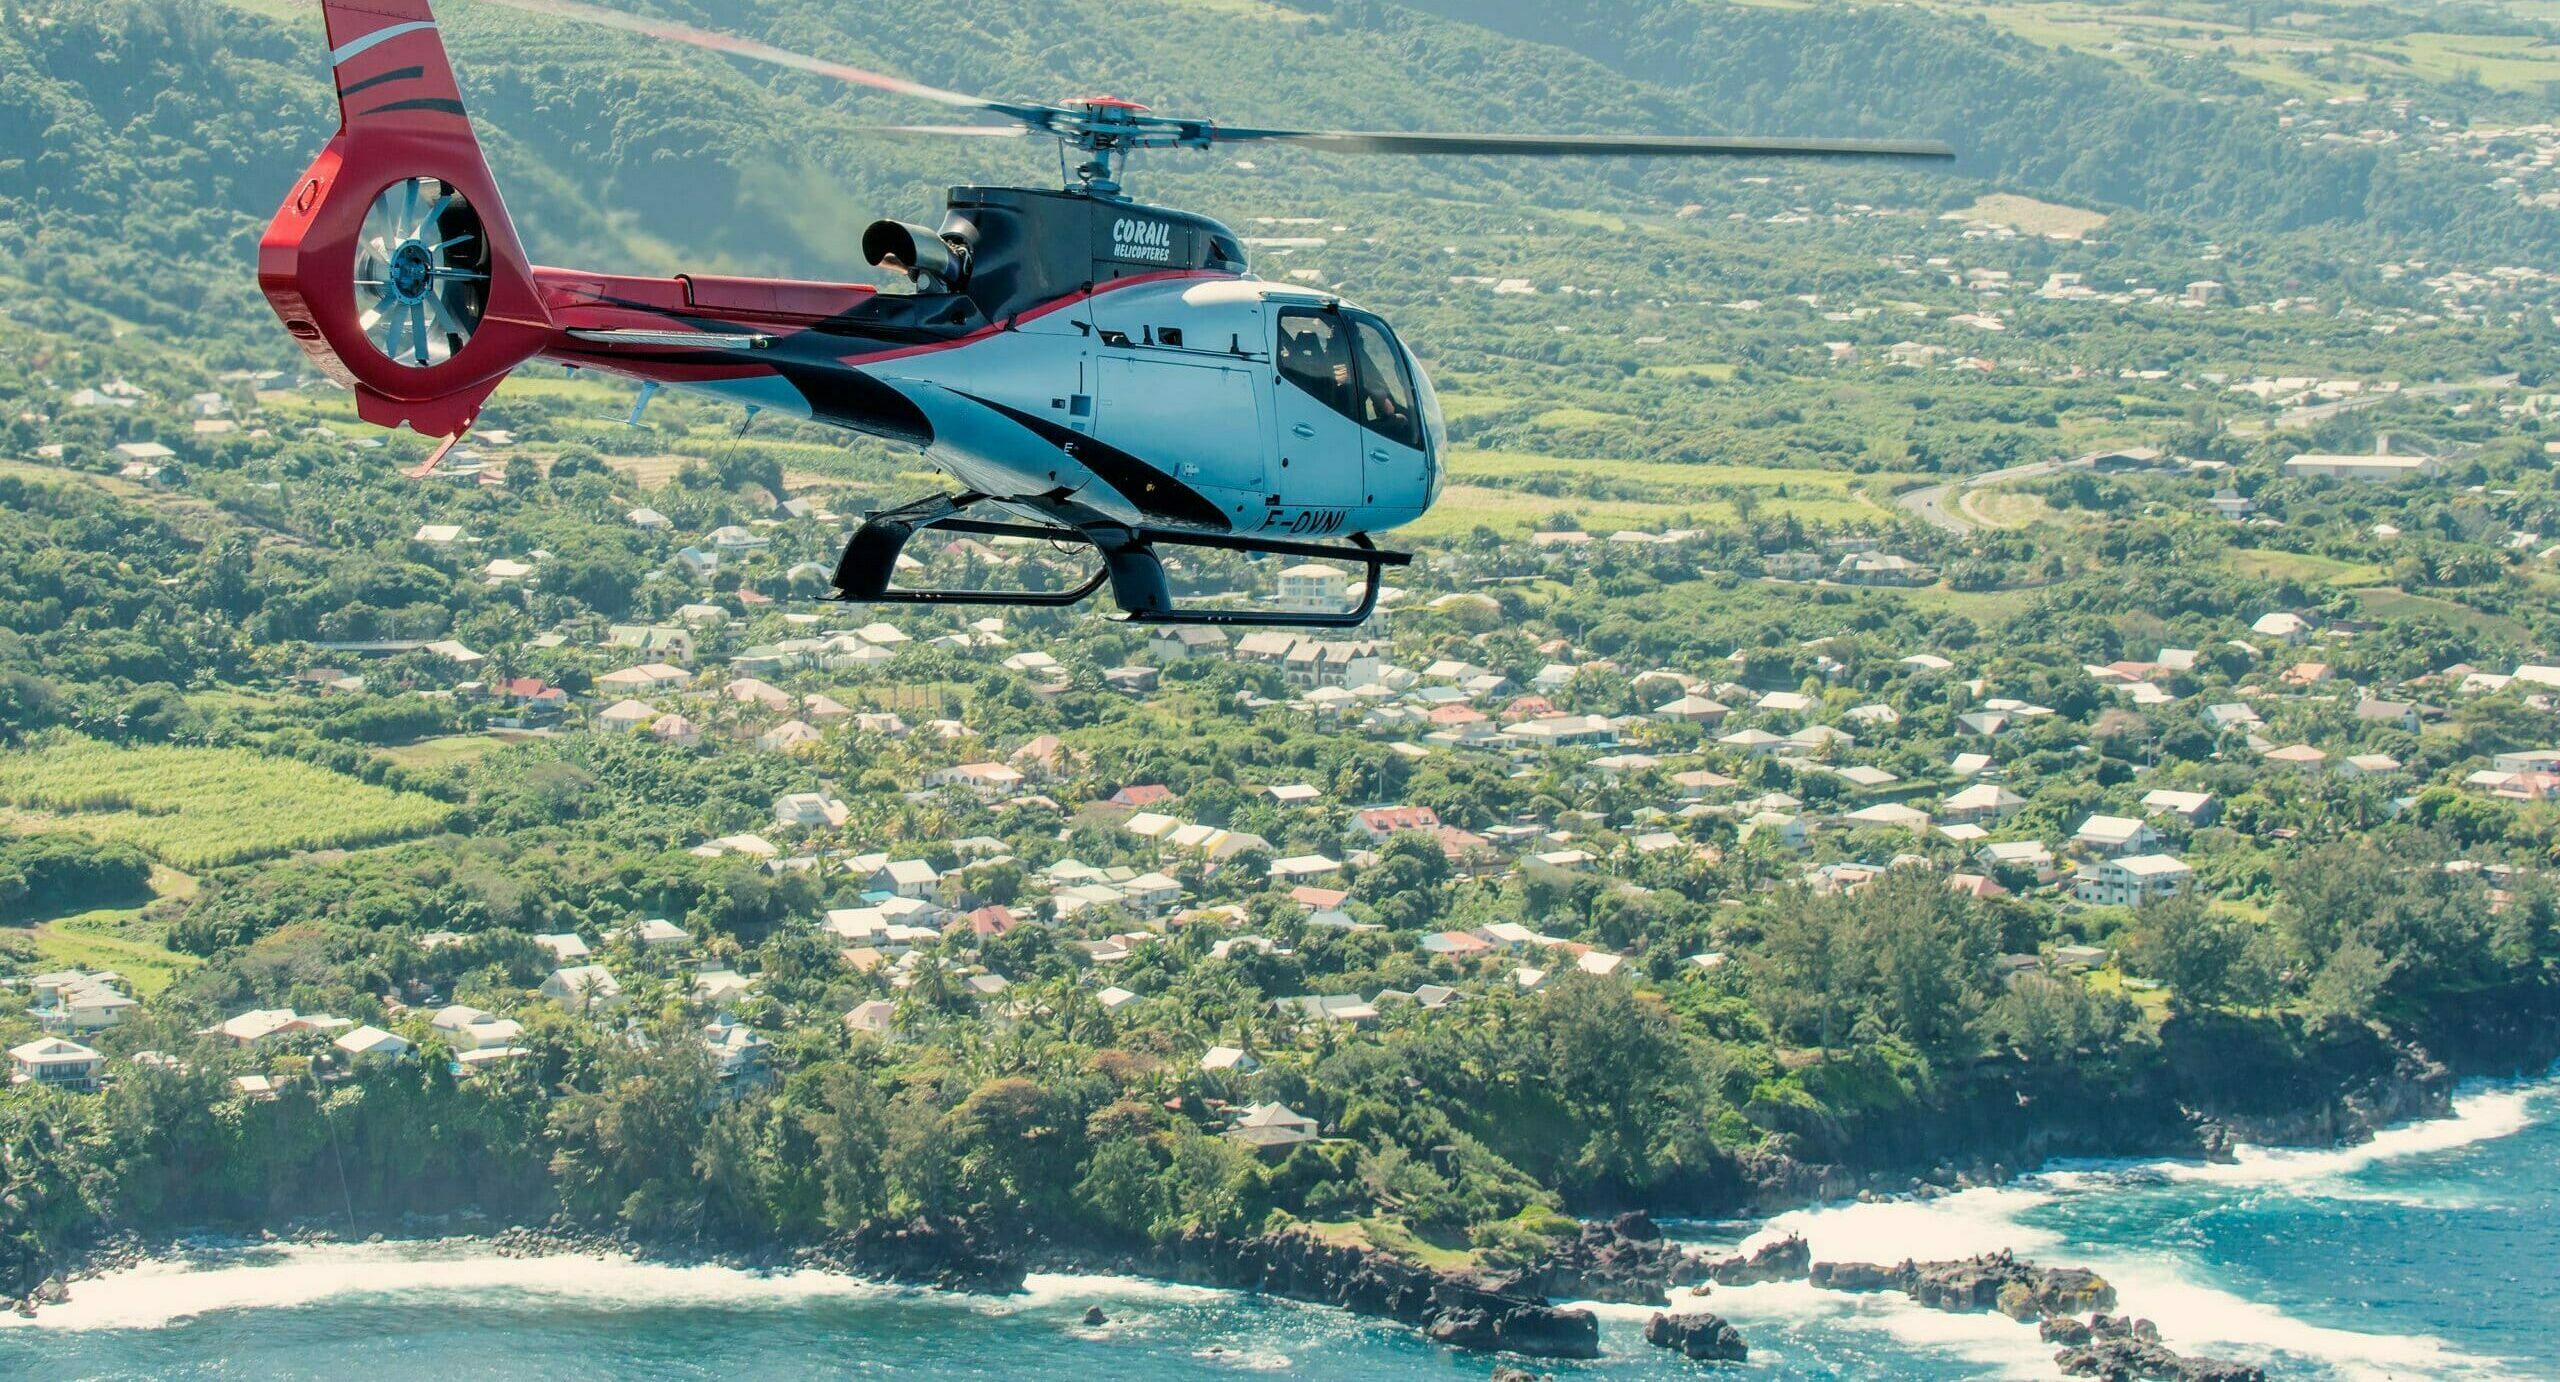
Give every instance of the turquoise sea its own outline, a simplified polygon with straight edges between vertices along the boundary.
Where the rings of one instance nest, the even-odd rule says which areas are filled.
[[[1410,1332],[1318,1308],[1131,1280],[1036,1276],[1024,1296],[984,1298],[906,1291],[805,1274],[774,1277],[595,1258],[503,1260],[458,1243],[286,1248],[163,1263],[77,1286],[70,1304],[0,1326],[0,1377],[375,1379],[434,1376],[769,1378],[878,1374],[928,1378],[1095,1377],[1120,1382],[1251,1373],[1342,1379],[1488,1377],[1497,1361],[1437,1349]],[[2143,1162],[2057,1165],[2011,1185],[1920,1202],[1841,1206],[1794,1213],[1760,1225],[1678,1225],[1684,1235],[1719,1249],[1789,1229],[1808,1235],[1819,1258],[1889,1261],[2011,1248],[2044,1261],[2095,1266],[2119,1286],[2127,1310],[2156,1318],[2173,1347],[2265,1362],[2273,1376],[2328,1378],[2560,1377],[2560,1079],[2466,1086],[2452,1118],[2395,1128],[2367,1146],[2331,1152],[2254,1151],[2228,1166]],[[1754,1358],[1736,1371],[1775,1379],[2055,1377],[2050,1350],[2031,1329],[1994,1316],[1949,1316],[1887,1299],[1773,1285],[1715,1292],[1707,1303],[1742,1329]],[[1708,1372],[1643,1345],[1644,1308],[1601,1306],[1606,1357],[1594,1363],[1534,1364],[1561,1377],[1672,1378]],[[1080,1323],[1092,1304],[1111,1318],[1099,1329]]]

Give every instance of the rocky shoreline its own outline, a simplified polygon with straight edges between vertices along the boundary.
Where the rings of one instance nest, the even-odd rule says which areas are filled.
[[[1722,1319],[1693,1307],[1715,1287],[1794,1279],[1835,1290],[1897,1290],[1934,1309],[1997,1310],[2040,1327],[2070,1374],[2244,1382],[2255,1369],[2170,1353],[2147,1321],[2116,1319],[2112,1289],[2088,1273],[1993,1258],[1960,1263],[1813,1263],[1801,1240],[1773,1242],[1750,1257],[1710,1260],[1665,1239],[1644,1212],[1590,1222],[1538,1263],[1482,1279],[1429,1269],[1368,1248],[1331,1243],[1301,1228],[1246,1239],[1194,1234],[1163,1245],[1085,1251],[1003,1239],[959,1221],[915,1219],[820,1243],[744,1252],[699,1250],[552,1225],[456,1235],[450,1222],[404,1223],[362,1238],[311,1225],[249,1238],[172,1237],[150,1244],[129,1235],[100,1243],[0,1304],[25,1315],[66,1300],[81,1281],[159,1258],[276,1244],[472,1238],[500,1256],[610,1254],[755,1271],[813,1270],[947,1290],[1002,1294],[1018,1291],[1032,1265],[1069,1272],[1111,1272],[1285,1297],[1403,1322],[1452,1347],[1558,1359],[1598,1356],[1597,1317],[1559,1300],[1662,1306],[1647,1339],[1698,1360],[1745,1357],[1748,1345]],[[1970,1108],[1943,1109],[1944,1126],[1888,1141],[1900,1149],[1972,1147],[1969,1159],[1810,1163],[1782,1155],[1736,1159],[1712,1215],[1753,1216],[1848,1199],[1924,1198],[2011,1179],[2019,1168],[2061,1155],[2165,1155],[2227,1160],[2238,1144],[2353,1145],[2396,1123],[2448,1114],[2457,1075],[2545,1068],[2560,1050],[2560,990],[2539,988],[2499,1021],[2516,1044],[2468,1043],[2443,1029],[2431,1034],[2457,1054],[2453,1065],[2368,1028],[2326,1035],[2273,1073],[2228,1050],[2210,1051],[2210,1032],[2182,1034],[2190,1049],[2164,1053],[2163,1067],[2187,1072],[2146,1093],[2170,1101],[2131,1117],[2095,1117],[2071,1138],[2053,1137],[2050,1111],[1994,1127],[1969,1124]]]

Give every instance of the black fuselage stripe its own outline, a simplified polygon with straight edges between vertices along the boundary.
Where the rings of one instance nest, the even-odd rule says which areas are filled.
[[[1174,477],[1171,472],[1092,437],[1015,408],[962,392],[959,396],[991,409],[1034,433],[1095,474],[1143,512],[1160,519],[1220,531],[1231,531],[1233,526],[1225,513],[1214,501]]]

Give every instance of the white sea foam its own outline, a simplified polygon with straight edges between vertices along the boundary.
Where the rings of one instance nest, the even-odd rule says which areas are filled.
[[[2265,1360],[2281,1356],[2311,1361],[2347,1377],[2480,1376],[2500,1373],[2500,1362],[2467,1355],[2435,1336],[2382,1335],[2318,1325],[2211,1283],[2208,1270],[2165,1249],[2144,1253],[2072,1243],[2054,1229],[2027,1220],[2032,1212],[2070,1197],[2185,1186],[2194,1192],[2290,1193],[2331,1198],[2435,1204],[2428,1196],[2359,1184],[2356,1174],[2386,1163],[2445,1152],[2515,1134],[2548,1116],[2560,1080],[2473,1085],[2457,1096],[2452,1117],[2394,1126],[2359,1147],[2318,1150],[2243,1147],[2230,1164],[2159,1161],[2058,1166],[2003,1187],[1972,1189],[1927,1200],[1833,1205],[1779,1215],[1742,1244],[1746,1250],[1793,1232],[1807,1238],[1816,1261],[1944,1260],[2003,1250],[2094,1268],[2118,1287],[2122,1309],[2157,1320],[2169,1345],[2188,1351]],[[1994,1315],[1956,1316],[1920,1309],[1897,1295],[1855,1296],[1787,1284],[1717,1292],[1715,1309],[1738,1321],[1763,1308],[1777,1318],[1831,1316],[1846,1324],[1873,1324],[1912,1348],[1973,1348],[1966,1356],[1991,1367],[2026,1366],[2049,1373],[2051,1350],[2029,1329]]]
[[[1716,1290],[1711,1308],[1742,1329],[1746,1338],[1756,1343],[1809,1326],[1880,1331],[1909,1351],[1963,1360],[1982,1376],[2044,1378],[2052,1376],[2054,1347],[2041,1341],[2035,1330],[1994,1314],[1957,1314],[1926,1308],[1897,1293],[1848,1293],[1818,1289],[1805,1282],[1779,1282]]]
[[[675,1266],[616,1256],[567,1255],[527,1258],[498,1256],[465,1239],[447,1242],[296,1246],[225,1251],[186,1259],[156,1261],[73,1285],[69,1302],[41,1310],[34,1319],[0,1318],[0,1326],[85,1330],[160,1328],[208,1313],[304,1306],[335,1299],[370,1297],[457,1297],[477,1303],[573,1304],[598,1310],[682,1307],[779,1308],[820,1300],[885,1299],[907,1293],[897,1288],[819,1272],[758,1273],[716,1266]]]
[[[1025,1276],[1022,1292],[1006,1296],[977,1298],[983,1303],[1009,1309],[1033,1309],[1086,1304],[1117,1299],[1177,1303],[1197,1303],[1217,1300],[1233,1294],[1214,1288],[1186,1285],[1127,1275],[1048,1273],[1032,1273]]]
[[[2160,1172],[2173,1180],[2231,1185],[2314,1186],[2390,1161],[2449,1151],[2516,1134],[2535,1124],[2537,1104],[2553,1089],[2550,1080],[2483,1088],[2456,1097],[2452,1116],[2396,1125],[2355,1146],[2327,1149],[2239,1147],[2231,1164],[2159,1163]]]

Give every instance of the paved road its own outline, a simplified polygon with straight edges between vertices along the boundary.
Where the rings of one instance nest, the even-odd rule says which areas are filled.
[[[2086,460],[2065,461],[2048,459],[2019,465],[1905,492],[1897,498],[1897,503],[1913,515],[1934,526],[1958,534],[1972,532],[1979,525],[1957,512],[1953,499],[1962,492],[1996,483],[2057,473],[2065,467],[2086,465]]]

